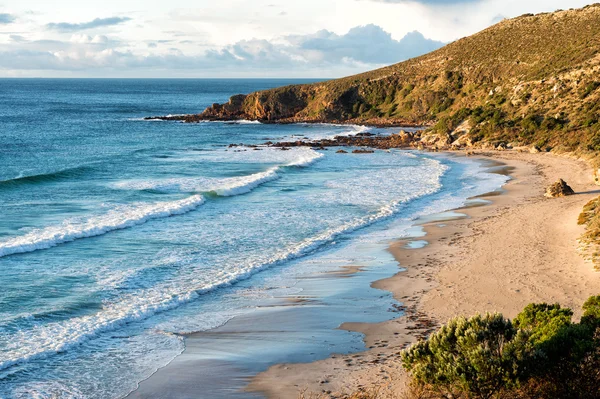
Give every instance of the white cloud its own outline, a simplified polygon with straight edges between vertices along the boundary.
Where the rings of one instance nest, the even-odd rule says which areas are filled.
[[[84,34],[73,34],[70,39],[69,41],[73,43],[86,44],[105,44],[109,41],[106,35],[96,35],[92,36]]]
[[[333,71],[338,67],[356,72],[403,60],[440,47],[442,43],[430,41],[417,32],[412,32],[399,41],[392,39],[391,35],[374,24],[354,28],[342,36],[325,30],[309,35],[294,35],[271,41],[263,39],[242,40],[231,45],[197,54],[187,55],[179,48],[171,47],[163,51],[157,51],[159,45],[153,41],[147,44],[143,54],[128,48],[119,41],[100,35],[73,34],[68,41],[34,41],[6,47],[0,55],[0,69],[8,70],[19,69],[40,70],[89,71],[121,72],[125,70],[143,69],[147,71],[170,70],[184,70],[213,74],[217,71],[262,71],[279,75],[298,70],[315,74],[324,69]]]
[[[128,17],[109,17],[107,18],[95,18],[94,20],[86,22],[78,23],[61,22],[57,23],[53,22],[46,24],[47,29],[51,29],[64,32],[68,32],[86,30],[97,28],[118,25],[124,23],[132,19]]]
[[[398,61],[435,48],[441,42],[448,42],[476,32],[505,17],[586,5],[595,0],[296,0],[221,0],[217,2],[209,0],[103,0],[101,14],[87,3],[70,0],[22,0],[11,2],[0,11],[0,75],[59,76],[198,76],[303,76],[332,77],[350,74]]]
[[[16,18],[12,15],[7,13],[0,13],[0,25],[3,24],[9,24],[15,22]]]

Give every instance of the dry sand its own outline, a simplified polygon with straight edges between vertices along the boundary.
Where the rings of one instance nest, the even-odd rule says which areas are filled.
[[[600,194],[598,187],[593,184],[592,171],[584,162],[554,155],[507,152],[497,152],[478,156],[499,160],[507,165],[513,178],[505,187],[505,194],[485,197],[493,202],[485,206],[472,207],[458,211],[469,216],[449,221],[432,221],[424,224],[428,245],[420,249],[408,249],[405,241],[395,243],[390,250],[405,271],[391,278],[374,283],[375,287],[391,291],[405,307],[406,315],[395,320],[378,324],[346,323],[341,328],[364,332],[369,352],[332,358],[308,364],[284,364],[274,366],[254,379],[247,389],[265,393],[268,398],[298,398],[300,392],[335,397],[361,389],[372,390],[375,386],[383,397],[397,397],[404,390],[407,379],[398,361],[398,351],[455,315],[471,315],[478,312],[498,311],[512,318],[527,304],[533,302],[558,302],[575,310],[577,318],[582,303],[590,296],[600,294],[600,274],[579,254],[577,239],[584,230],[576,222],[583,205]],[[570,197],[549,199],[543,197],[545,187],[562,177],[578,194]]]

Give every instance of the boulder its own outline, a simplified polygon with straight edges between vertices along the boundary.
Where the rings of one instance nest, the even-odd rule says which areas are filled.
[[[344,154],[348,152],[342,149],[339,150],[335,152],[337,153],[341,153]]]
[[[560,179],[559,180],[547,188],[545,195],[546,197],[551,198],[561,197],[576,194],[572,189],[564,180]]]

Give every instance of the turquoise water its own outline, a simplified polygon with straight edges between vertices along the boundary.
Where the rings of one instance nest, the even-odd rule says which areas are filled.
[[[0,346],[0,397],[74,397],[99,398],[122,397],[184,349],[180,334],[218,327],[253,303],[247,296],[231,294],[242,280],[246,291],[254,279],[304,267],[306,259],[322,256],[332,245],[343,246],[369,234],[390,240],[389,221],[409,226],[416,217],[460,206],[467,197],[491,191],[504,183],[504,177],[483,172],[480,164],[466,160],[404,151],[378,151],[374,154],[345,154],[301,148],[283,151],[277,149],[227,148],[230,143],[258,144],[268,140],[327,137],[369,131],[387,135],[391,130],[329,125],[264,125],[250,122],[189,124],[143,120],[143,116],[198,112],[214,102],[225,102],[230,95],[299,82],[287,80],[0,80]]]

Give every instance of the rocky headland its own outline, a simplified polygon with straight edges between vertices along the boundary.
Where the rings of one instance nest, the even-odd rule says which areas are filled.
[[[439,148],[505,148],[527,146],[539,151],[570,152],[594,156],[600,149],[600,15],[600,5],[596,4],[580,9],[533,15],[529,14],[503,21],[474,35],[456,41],[432,53],[380,69],[349,77],[310,84],[294,85],[234,96],[225,104],[214,104],[197,114],[148,118],[186,122],[250,120],[265,123],[327,122],[382,126],[424,126],[428,129],[419,136],[423,145]]]

